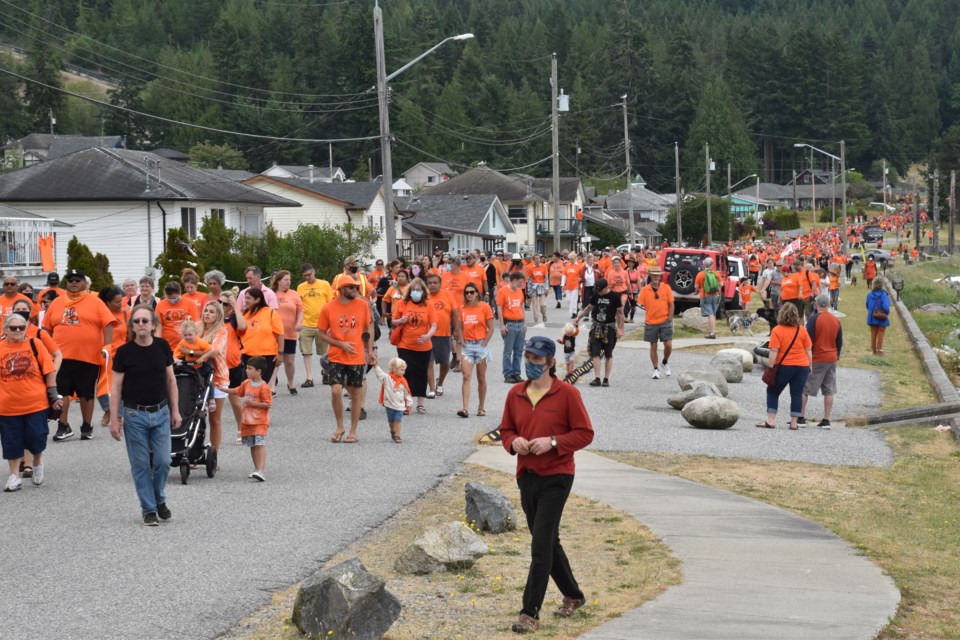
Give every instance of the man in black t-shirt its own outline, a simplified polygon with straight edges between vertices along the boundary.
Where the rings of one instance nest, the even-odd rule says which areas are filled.
[[[165,486],[169,473],[171,457],[171,426],[176,429],[181,423],[176,382],[173,371],[173,355],[167,341],[153,336],[159,320],[151,309],[137,308],[130,319],[131,329],[134,339],[117,348],[112,367],[114,374],[110,397],[111,436],[118,441],[125,435],[127,452],[137,493],[140,501],[144,526],[157,526],[160,520],[168,520],[172,514],[165,501]]]
[[[586,305],[575,318],[574,324],[578,324],[581,318],[589,314],[592,321],[588,344],[589,352],[594,364],[595,379],[589,385],[595,387],[608,387],[613,364],[612,356],[617,340],[624,332],[624,320],[620,294],[612,292],[605,279],[601,278],[595,282],[592,294]],[[601,356],[606,359],[603,380],[599,377]]]

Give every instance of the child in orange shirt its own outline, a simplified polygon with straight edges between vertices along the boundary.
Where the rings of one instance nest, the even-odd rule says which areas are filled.
[[[749,280],[740,282],[740,292],[743,309],[747,309],[752,299],[752,294],[756,289]]]
[[[249,358],[246,367],[247,378],[237,388],[220,387],[221,391],[241,398],[242,408],[241,431],[242,443],[250,449],[255,469],[248,477],[259,482],[265,482],[264,470],[266,458],[265,441],[269,426],[269,410],[272,404],[272,391],[269,384],[264,383],[262,375],[267,366],[266,359],[260,355]]]
[[[409,385],[404,376],[407,366],[405,361],[400,358],[393,358],[388,363],[388,372],[384,372],[378,365],[378,361],[374,360],[374,371],[382,383],[379,401],[385,408],[392,439],[396,444],[402,444],[402,439],[400,434],[403,416],[411,411],[413,401]]]
[[[183,338],[176,349],[175,356],[184,363],[192,365],[195,369],[200,369],[203,365],[212,355],[212,345],[208,342],[197,337],[199,333],[199,328],[195,321],[188,318],[181,323],[180,328],[180,332]]]

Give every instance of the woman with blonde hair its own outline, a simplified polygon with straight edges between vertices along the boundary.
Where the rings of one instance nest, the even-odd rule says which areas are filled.
[[[220,299],[223,315],[223,322],[227,332],[227,347],[225,355],[230,389],[238,387],[245,378],[245,374],[241,352],[242,347],[239,334],[247,329],[246,319],[239,311],[236,294],[231,290],[224,290],[221,294]],[[229,395],[228,400],[235,418],[237,429],[237,444],[241,444],[240,432],[242,417],[242,398],[235,395]]]
[[[222,439],[222,415],[224,400],[228,395],[219,389],[223,386],[229,386],[230,379],[227,364],[228,338],[228,330],[225,325],[223,307],[219,301],[210,301],[205,304],[201,313],[201,329],[200,338],[211,344],[211,354],[208,358],[213,365],[213,385],[211,399],[212,406],[208,406],[208,413],[210,429],[209,438],[211,446],[219,452]]]
[[[774,383],[767,387],[767,419],[754,426],[763,428],[774,428],[780,395],[786,387],[790,386],[790,430],[798,430],[798,419],[802,414],[803,389],[812,367],[812,342],[801,321],[797,304],[786,304],[781,307],[777,320],[777,326],[772,329],[769,344],[770,349],[769,362],[778,367]]]

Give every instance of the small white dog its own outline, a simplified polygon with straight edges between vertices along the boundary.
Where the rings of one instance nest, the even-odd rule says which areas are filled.
[[[747,314],[745,312],[737,313],[736,312],[728,314],[728,322],[732,333],[735,334],[742,328],[748,336],[753,336],[752,329],[752,325],[758,317],[757,313]]]

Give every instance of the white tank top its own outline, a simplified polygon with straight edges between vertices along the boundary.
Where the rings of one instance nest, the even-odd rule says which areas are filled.
[[[595,283],[595,273],[594,268],[588,265],[585,265],[584,270],[584,283],[586,287],[593,287]]]

